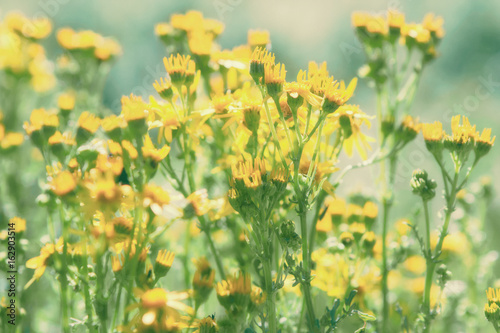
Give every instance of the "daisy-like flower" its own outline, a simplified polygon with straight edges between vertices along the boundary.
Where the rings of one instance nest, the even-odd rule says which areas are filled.
[[[210,265],[205,257],[201,257],[198,259],[192,259],[197,268],[193,277],[192,286],[193,284],[194,298],[197,306],[203,304],[208,298],[214,287],[215,271]]]
[[[51,265],[51,259],[55,252],[62,253],[63,249],[63,239],[59,238],[56,244],[50,243],[46,244],[41,248],[39,257],[30,258],[26,263],[26,267],[35,270],[34,275],[30,281],[26,284],[25,289],[29,287],[32,283],[39,279],[44,273],[47,267]]]
[[[481,133],[481,135],[476,137],[475,150],[476,158],[479,158],[487,154],[490,150],[495,142],[496,136],[491,137],[491,128],[485,128]]]
[[[261,79],[265,76],[266,68],[267,64],[275,64],[275,55],[264,48],[256,47],[252,53],[250,63],[250,74],[254,80],[256,84],[262,84]]]
[[[64,93],[58,96],[58,106],[60,110],[67,113],[74,109],[75,105],[75,97],[73,93]]]
[[[161,288],[155,288],[144,291],[137,289],[135,291],[136,296],[140,297],[140,302],[131,306],[128,310],[139,308],[139,312],[137,315],[138,322],[140,323],[140,331],[169,332],[173,330],[183,329],[189,326],[182,319],[182,313],[186,313],[191,315],[194,313],[193,309],[182,302],[190,296],[187,292],[170,292]]]
[[[173,263],[175,257],[174,253],[164,249],[159,251],[155,261],[154,270],[156,278],[157,279],[163,277],[167,274],[171,267]]]
[[[55,176],[50,183],[50,187],[53,193],[61,197],[69,194],[74,191],[77,185],[77,181],[75,177],[71,172],[67,171],[62,171]]]
[[[264,70],[264,81],[266,85],[268,94],[273,98],[280,95],[283,90],[283,85],[285,81],[286,77],[286,73],[285,64],[279,64],[281,63],[276,64],[267,62],[265,65]]]
[[[253,48],[256,47],[265,47],[271,43],[270,39],[270,35],[269,31],[265,30],[249,30],[248,33],[248,45]]]
[[[182,85],[185,81],[187,74],[195,72],[195,61],[191,60],[189,55],[182,55],[178,54],[174,57],[173,53],[169,58],[164,58],[163,60],[165,68],[170,77],[171,81],[174,86],[178,86]]]
[[[325,113],[329,114],[335,112],[338,108],[346,103],[352,96],[356,87],[357,83],[357,78],[353,78],[346,88],[344,81],[339,82],[335,82],[325,90],[324,100],[322,108]]]
[[[371,127],[370,119],[371,117],[362,112],[357,105],[344,105],[337,110],[333,115],[328,118],[325,131],[327,133],[333,130],[340,128],[343,130],[344,140],[343,146],[346,152],[350,156],[352,156],[354,147],[356,147],[358,153],[362,159],[367,159],[367,150],[371,150],[369,143],[374,141],[374,139],[362,133],[361,128],[363,124],[369,128]]]
[[[142,148],[142,153],[144,158],[149,159],[155,163],[155,165],[159,163],[167,156],[170,151],[170,147],[166,145],[159,149],[156,148],[148,134],[144,137],[144,140]]]

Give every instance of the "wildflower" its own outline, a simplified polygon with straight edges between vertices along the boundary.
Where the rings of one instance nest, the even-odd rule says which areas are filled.
[[[491,322],[495,322],[495,323],[499,320],[500,316],[500,308],[497,303],[492,303],[490,304],[486,303],[485,306],[484,311],[486,319]]]
[[[186,218],[190,218],[194,216],[201,216],[207,214],[210,209],[207,190],[205,189],[200,189],[190,194],[186,199],[189,203],[184,209],[184,214]]]
[[[101,204],[110,204],[112,205],[117,204],[121,201],[122,193],[120,186],[115,183],[114,177],[112,172],[107,172],[105,173],[99,173],[95,178],[86,180],[85,185],[89,193],[90,198]]]
[[[444,131],[442,127],[442,123],[438,121],[433,122],[435,123],[426,123],[422,124],[422,132],[425,142],[427,149],[437,157],[441,152],[443,147],[443,143]]]
[[[239,275],[232,276],[216,284],[217,297],[221,305],[230,313],[244,313],[247,309],[250,299],[250,295],[252,290],[251,285],[251,279],[249,274],[240,272]]]
[[[280,63],[276,64],[268,62],[264,67],[264,81],[266,85],[268,94],[272,97],[275,98],[281,94],[283,90],[283,84],[286,78],[286,74],[285,65]]]
[[[232,95],[228,93],[229,94],[225,94],[215,95],[211,98],[211,104],[216,114],[225,114],[228,112],[228,108],[233,101],[233,99]]]
[[[430,31],[426,29],[423,25],[417,24],[411,23],[413,24],[405,24],[401,31],[402,38],[403,37],[408,48],[412,49],[415,45],[419,47],[424,50],[428,49],[431,40],[431,36]]]
[[[166,145],[159,149],[155,148],[150,137],[146,134],[144,138],[144,142],[142,148],[142,153],[144,158],[149,159],[153,162],[155,166],[161,162],[168,154],[170,151],[170,147]]]
[[[122,129],[126,128],[127,124],[123,116],[110,115],[106,117],[101,120],[101,125],[104,131],[109,138],[116,141],[120,141],[122,137]]]
[[[452,134],[445,137],[444,146],[445,148],[462,156],[467,156],[470,151],[474,148],[474,144],[476,136],[477,136],[476,127],[471,125],[467,117],[462,116],[462,124],[460,124],[460,115],[452,117],[451,124],[452,130]]]
[[[121,143],[122,148],[125,150],[126,154],[127,157],[133,160],[134,160],[138,157],[138,153],[134,146],[131,142],[127,140],[123,140]]]
[[[166,250],[160,250],[156,258],[154,268],[156,279],[158,279],[165,276],[171,268],[175,255],[174,253]]]
[[[364,233],[361,239],[361,243],[364,249],[365,248],[368,252],[372,251],[372,250],[375,245],[376,241],[376,237],[374,232],[373,231],[369,231],[365,233]]]
[[[9,228],[14,230],[16,234],[19,234],[25,231],[26,229],[26,220],[22,218],[18,217],[14,217],[9,220],[9,225],[8,223]]]
[[[24,137],[22,133],[14,132],[10,132],[2,136],[0,133],[0,145],[1,149],[6,150],[7,150],[13,147],[17,147],[21,145],[24,141]],[[3,125],[1,128],[3,129]]]
[[[151,109],[161,118],[155,122],[160,124],[159,128],[158,137],[158,143],[161,139],[163,136],[168,143],[172,142],[173,135],[173,131],[180,127],[180,122],[181,120],[176,113],[173,108],[171,104],[161,105],[153,100],[151,104]]]
[[[420,275],[424,273],[426,269],[426,260],[422,256],[416,255],[414,255],[407,258],[404,263],[405,268],[410,272],[416,275]]]
[[[162,78],[161,77],[160,82],[156,81],[153,85],[155,89],[162,98],[170,102],[173,96],[173,92],[171,82]]]
[[[244,118],[243,123],[254,135],[256,135],[260,124],[260,117],[261,119],[260,113],[262,105],[261,101],[255,101],[253,102],[247,101],[244,106],[243,111],[242,109]]]
[[[35,270],[34,275],[30,281],[26,284],[25,289],[29,287],[32,283],[40,278],[44,273],[47,267],[52,264],[51,259],[55,252],[62,253],[63,249],[63,239],[60,237],[56,244],[48,243],[43,246],[40,251],[40,256],[29,259],[26,263],[26,267]]]
[[[392,39],[392,42],[394,42],[401,32],[401,30],[405,23],[405,15],[402,13],[396,10],[389,10],[387,15],[387,19],[389,28],[389,32]]]
[[[33,143],[39,148],[44,144],[44,138],[47,138],[51,136],[55,133],[56,129],[59,125],[59,118],[55,113],[48,111],[43,108],[33,110],[30,116],[30,122],[25,122],[23,127],[27,133],[30,137]]]
[[[346,203],[344,199],[338,198],[334,198],[336,199],[333,199],[328,203],[327,214],[330,215],[333,225],[337,226],[341,223],[343,218],[346,213]]]
[[[418,123],[418,119],[416,119],[408,115],[403,119],[403,120],[400,126],[396,135],[397,140],[406,143],[412,141],[417,135],[420,132],[422,125]]]
[[[213,315],[212,316],[208,316],[200,320],[198,324],[197,323],[198,329],[193,333],[215,333],[219,331],[219,327],[216,322]]]
[[[261,31],[262,30],[249,30],[248,33],[248,45],[253,48],[256,47],[260,47],[264,48],[270,44],[270,34],[269,32],[265,30]]]
[[[358,222],[353,222],[353,223],[349,225],[349,230],[352,234],[353,235],[355,240],[358,242],[366,231],[366,227],[365,224]]]
[[[110,171],[116,176],[118,176],[122,173],[123,167],[123,161],[121,157],[120,156],[110,157],[106,155],[102,154],[99,154],[96,161],[96,168],[102,172],[104,173]]]
[[[133,227],[133,223],[129,218],[122,216],[118,217],[114,217],[112,221],[114,228],[113,228],[115,232],[119,235],[122,235],[126,237],[130,236]]]
[[[166,70],[170,77],[172,84],[179,87],[185,82],[187,72],[188,73],[194,73],[195,69],[195,65],[194,61],[190,60],[190,56],[188,54],[187,56],[178,54],[176,56],[172,55],[168,58],[165,57],[163,60]]]
[[[265,69],[268,64],[274,64],[275,60],[274,54],[269,52],[266,48],[256,47],[251,56],[250,65],[250,74],[254,80],[257,85],[265,83],[260,81],[265,75],[266,69]]]
[[[363,210],[364,222],[367,228],[370,229],[374,222],[378,214],[378,208],[376,204],[370,201],[368,201],[363,205]]]
[[[443,26],[442,28],[444,22],[443,18],[439,16],[437,17],[432,13],[428,13],[424,18],[422,23],[423,27],[429,31],[430,31],[432,37],[436,42],[444,37],[444,31]]]
[[[71,93],[64,93],[58,96],[58,106],[60,110],[64,113],[67,113],[74,109],[75,105],[75,96]]]
[[[54,179],[52,180],[50,184],[52,192],[58,196],[64,196],[74,191],[77,185],[77,182],[74,175],[68,171],[63,171],[56,175]]]
[[[77,123],[78,127],[76,137],[77,143],[80,145],[85,142],[97,131],[100,126],[100,119],[96,116],[88,111],[84,111],[80,116]]]
[[[197,268],[194,274],[192,283],[194,292],[194,296],[196,307],[204,303],[205,303],[213,289],[214,286],[215,270],[212,269],[209,263],[205,257],[198,258],[193,260]]]
[[[357,83],[357,78],[353,78],[349,84],[346,89],[344,81],[339,82],[341,83],[336,82],[326,89],[324,97],[324,101],[322,107],[323,111],[328,114],[335,112],[338,108],[346,103],[352,96],[356,87]]]
[[[193,314],[193,309],[181,302],[188,297],[188,293],[184,292],[168,292],[160,287],[144,291],[140,297],[140,311],[139,315],[140,319],[140,323],[143,327],[140,331],[163,331],[167,332],[174,328],[177,330],[186,326],[181,324],[181,311],[189,314]]]
[[[147,128],[146,119],[149,114],[147,104],[143,101],[141,97],[135,96],[132,94],[129,96],[123,96],[121,100],[122,108],[121,112],[124,118],[128,125],[128,128],[133,138],[139,138],[147,132]]]
[[[168,193],[159,186],[151,184],[145,184],[143,191],[143,207],[149,207],[157,215],[161,214],[162,211],[164,206],[170,203],[170,197]]]
[[[340,240],[343,245],[347,248],[349,248],[352,244],[354,241],[354,237],[352,233],[350,232],[343,232],[340,236]]]
[[[491,287],[486,290],[487,299],[489,303],[500,303],[500,288],[491,288]]]
[[[412,188],[414,194],[421,196],[424,201],[428,201],[432,199],[435,195],[435,191],[437,184],[435,180],[429,179],[426,171],[418,169],[413,172],[412,177],[410,184]]]
[[[474,150],[476,155],[476,159],[478,159],[483,156],[485,155],[489,152],[495,141],[496,136],[491,137],[491,128],[487,128],[482,131],[481,135],[476,137]]]

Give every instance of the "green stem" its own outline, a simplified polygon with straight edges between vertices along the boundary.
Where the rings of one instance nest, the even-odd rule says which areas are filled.
[[[425,314],[425,322],[424,333],[430,332],[431,319],[430,296],[431,289],[434,271],[438,259],[441,253],[443,243],[446,236],[454,206],[457,192],[458,190],[457,184],[459,175],[459,167],[458,164],[455,168],[455,175],[452,182],[450,195],[447,198],[446,212],[443,227],[436,247],[433,253],[429,247],[429,255],[426,272],[424,295],[423,306]],[[446,179],[442,180],[446,182]]]
[[[271,259],[270,253],[267,253],[266,258],[262,261],[263,265],[264,272],[264,276],[266,288],[266,292],[268,296],[266,300],[266,310],[267,308],[266,318],[268,322],[269,328],[268,333],[277,333],[277,321],[276,323],[277,316],[275,302],[275,294],[273,289],[273,285],[271,267]],[[263,245],[267,248],[268,244]]]
[[[383,219],[382,242],[382,298],[383,302],[382,319],[382,332],[387,332],[387,328],[389,315],[388,294],[388,287],[387,280],[388,276],[387,257],[387,228],[389,212],[389,206],[388,202],[384,199],[383,206]]]

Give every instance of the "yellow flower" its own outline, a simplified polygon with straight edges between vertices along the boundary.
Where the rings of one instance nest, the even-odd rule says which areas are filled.
[[[131,142],[127,140],[123,140],[121,143],[123,149],[125,149],[125,150],[130,158],[130,159],[134,160],[135,159],[138,157],[138,153],[137,151]]]
[[[100,154],[99,154],[96,161],[96,168],[102,172],[104,173],[108,171],[111,171],[115,176],[119,176],[122,172],[123,168],[123,161],[121,157],[119,156],[111,157],[106,155]]]
[[[404,13],[398,12],[400,11],[390,9],[389,11],[388,9],[387,17],[389,28],[393,29],[397,29],[399,30],[404,26],[405,22],[405,17]]]
[[[122,197],[122,193],[121,189],[119,185],[115,183],[114,176],[112,172],[107,172],[103,174],[99,173],[94,179],[86,179],[86,188],[88,189],[90,198],[96,201],[101,203],[108,204],[118,203]]]
[[[443,26],[444,22],[443,18],[439,16],[435,17],[436,16],[432,13],[428,13],[424,18],[423,23],[422,23],[425,28],[430,31],[432,35],[441,40],[444,36],[444,31]]]
[[[35,271],[33,278],[26,284],[25,289],[29,287],[33,282],[37,280],[42,276],[45,271],[47,266],[51,264],[50,260],[52,256],[55,252],[62,253],[63,247],[63,239],[60,237],[56,244],[50,243],[45,244],[40,251],[40,256],[29,259],[26,263],[26,267],[30,269],[34,269]]]
[[[426,29],[423,25],[419,24],[415,24],[414,23],[410,24],[405,24],[402,29],[401,31],[401,35],[408,40],[408,38],[415,41],[420,44],[427,44],[429,43],[431,39],[431,35],[430,31]]]
[[[279,85],[284,83],[286,78],[286,75],[285,64],[280,64],[266,63],[265,68],[265,83],[269,85],[270,84],[274,84]]]
[[[164,37],[169,35],[172,34],[173,30],[173,28],[170,24],[162,22],[157,24],[156,23],[154,30],[156,35],[160,37]]]
[[[88,111],[84,111],[80,116],[77,123],[78,127],[84,129],[89,132],[91,133],[95,133],[98,129],[100,127],[101,119],[96,116]]]
[[[141,120],[145,120],[148,115],[147,105],[140,96],[135,96],[132,94],[129,96],[123,96],[121,100],[122,106],[122,114],[124,118],[128,123],[132,121]]]
[[[357,78],[353,78],[349,84],[346,89],[344,81],[339,82],[334,82],[331,86],[326,89],[324,97],[323,110],[328,113],[335,112],[338,108],[346,103],[352,96],[356,87],[357,83]]]
[[[169,194],[163,189],[159,186],[151,184],[146,184],[144,187],[142,197],[143,195],[143,207],[150,207],[156,214],[160,214],[162,210],[165,205],[169,204],[170,200]]]
[[[24,137],[22,133],[14,132],[10,132],[3,136],[0,134],[0,145],[2,149],[6,150],[12,147],[16,147],[21,145],[24,141]],[[0,129],[0,133],[1,132],[3,128],[3,125]]]
[[[426,261],[424,257],[417,255],[412,256],[408,257],[404,263],[405,268],[409,271],[416,275],[420,275],[424,273],[426,269]]]
[[[58,96],[58,106],[60,110],[66,111],[70,111],[74,109],[75,105],[75,97],[73,93],[64,93]]]
[[[153,84],[153,85],[155,89],[162,98],[169,101],[172,99],[173,95],[172,85],[170,81],[169,80],[165,80],[161,77],[160,82],[156,81]]]
[[[260,46],[264,47],[269,44],[270,44],[270,35],[269,31],[263,30],[249,30],[248,33],[248,43],[251,47],[255,47]]]
[[[194,74],[195,70],[195,61],[191,60],[189,55],[182,55],[178,54],[174,57],[173,53],[169,58],[164,57],[163,61],[166,70],[170,77],[173,84],[178,85],[184,83],[187,74],[192,73]]]
[[[208,194],[206,189],[200,189],[190,194],[186,199],[189,203],[186,211],[185,207],[185,214],[188,213],[187,216],[190,216],[189,212],[190,208],[192,208],[196,216],[201,216],[207,214],[210,209],[210,202],[208,199]]]
[[[212,33],[197,29],[191,32],[188,39],[188,43],[190,50],[193,55],[202,56],[208,57],[210,55],[213,45],[213,39],[214,37]]]
[[[67,171],[63,171],[58,174],[55,177],[50,183],[51,190],[58,196],[64,196],[72,192],[76,188],[77,184],[76,178],[71,172]]]
[[[442,127],[442,123],[438,121],[433,122],[435,123],[426,123],[422,124],[422,133],[425,141],[432,142],[437,142],[442,140],[445,133]]]
[[[56,113],[50,112],[43,108],[33,110],[30,116],[30,122],[24,122],[24,128],[29,136],[35,131],[40,130],[44,127],[50,127],[55,128],[59,126],[59,119]]]
[[[9,229],[15,229],[13,230],[17,233],[19,233],[24,232],[26,229],[26,220],[22,218],[18,217],[14,217],[9,220]],[[13,225],[13,227],[11,228],[11,225]]]
[[[163,249],[159,251],[155,261],[154,270],[156,278],[157,279],[166,275],[170,269],[172,265],[175,255],[174,253]]]
[[[274,54],[270,52],[266,49],[261,47],[256,47],[252,53],[250,59],[250,67],[249,71],[256,84],[262,84],[261,80],[264,76],[266,71],[265,69],[268,64],[270,65],[275,63],[275,58]]]
[[[500,288],[491,288],[491,287],[487,289],[486,293],[488,302],[491,303],[499,303],[500,301]]]
[[[170,151],[170,147],[166,145],[159,149],[155,148],[149,135],[144,136],[144,141],[142,149],[142,153],[144,157],[145,158],[149,158],[155,162],[155,163],[159,163],[167,156]]]
[[[75,141],[70,132],[66,132],[62,133],[58,131],[56,131],[49,139],[48,141],[49,145],[65,144],[66,145],[71,146],[75,145]]]
[[[178,329],[185,328],[187,325],[182,322],[180,311],[193,315],[194,312],[192,308],[181,302],[190,295],[186,292],[168,292],[161,288],[154,288],[144,292],[136,290],[135,294],[139,294],[140,298],[140,303],[135,306],[140,308],[140,312],[137,316],[141,326],[140,331],[168,332],[177,331]]]

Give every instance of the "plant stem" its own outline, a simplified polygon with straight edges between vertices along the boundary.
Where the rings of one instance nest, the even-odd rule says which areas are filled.
[[[386,245],[387,237],[387,229],[389,210],[389,204],[384,198],[383,207],[383,219],[382,242],[382,295],[383,305],[382,328],[382,332],[387,332],[387,323],[389,315],[388,296],[388,289],[387,280],[388,276],[387,259],[387,243]]]
[[[429,241],[429,257],[427,260],[427,265],[425,283],[423,306],[425,314],[425,322],[424,333],[430,332],[431,317],[430,298],[433,276],[437,260],[440,256],[443,243],[446,236],[454,206],[457,192],[458,190],[457,185],[459,173],[459,166],[455,166],[455,175],[451,187],[451,191],[447,199],[446,212],[443,227],[436,247],[433,253],[430,248],[430,238]],[[446,183],[446,178],[442,180]],[[428,216],[426,216],[426,220],[428,220]],[[428,235],[429,239],[430,235]]]
[[[275,302],[275,294],[273,289],[273,285],[271,269],[271,257],[269,251],[264,251],[267,252],[266,258],[262,261],[263,265],[266,290],[268,297],[266,300],[266,306],[267,310],[266,317],[269,327],[268,333],[277,333],[277,324],[276,320],[277,318]],[[264,244],[265,248],[267,248],[269,244]]]

